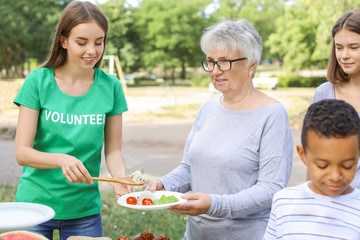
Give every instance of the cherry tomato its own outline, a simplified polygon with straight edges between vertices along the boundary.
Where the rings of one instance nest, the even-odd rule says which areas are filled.
[[[153,205],[153,203],[151,199],[149,198],[144,198],[142,202],[142,205]]]
[[[128,197],[126,200],[127,204],[129,204],[136,205],[137,203],[137,199],[134,197]]]

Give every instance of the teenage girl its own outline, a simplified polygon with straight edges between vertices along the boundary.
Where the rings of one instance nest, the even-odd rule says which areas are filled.
[[[360,115],[360,10],[352,10],[343,14],[336,22],[332,30],[333,41],[332,50],[328,66],[327,74],[328,82],[321,84],[316,90],[314,95],[313,102],[319,101],[323,99],[338,99],[346,101],[353,106]],[[359,161],[357,170],[358,174],[356,174],[352,184],[352,185],[360,189],[360,161]]]

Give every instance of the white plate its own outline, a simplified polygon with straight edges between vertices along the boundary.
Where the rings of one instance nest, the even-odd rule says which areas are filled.
[[[143,193],[145,193],[142,191],[140,192],[135,192],[121,196],[117,201],[118,204],[124,207],[126,207],[139,210],[155,210],[166,209],[170,207],[171,206],[176,205],[187,202],[188,201],[180,197],[184,194],[178,192],[166,191],[156,191],[152,193],[152,199],[160,199],[162,195],[168,196],[172,195],[178,198],[180,200],[177,202],[167,204],[151,205],[136,205],[128,204],[126,203],[126,199],[131,196],[136,197],[136,198],[142,194]]]
[[[56,212],[51,208],[47,206],[40,204],[20,202],[2,202],[0,205],[0,230],[13,230],[26,228],[34,226],[49,220],[53,218]]]

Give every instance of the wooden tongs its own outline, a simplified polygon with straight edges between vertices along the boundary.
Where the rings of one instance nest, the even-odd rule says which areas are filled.
[[[129,175],[125,177],[115,178],[109,178],[93,177],[91,178],[95,181],[104,181],[118,183],[127,185],[140,186],[145,184],[145,181],[143,181],[139,183],[134,182]]]

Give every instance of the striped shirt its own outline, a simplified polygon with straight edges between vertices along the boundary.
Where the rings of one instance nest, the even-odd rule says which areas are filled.
[[[360,239],[360,190],[356,189],[351,193],[334,197],[326,196],[315,193],[309,188],[307,183],[294,187],[289,187],[279,191],[274,197],[269,221],[263,240],[273,239],[310,240],[321,240],[325,239],[338,240],[342,239],[351,240]]]

